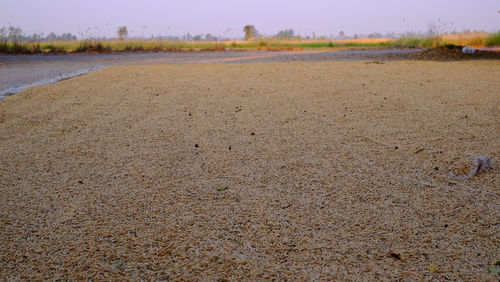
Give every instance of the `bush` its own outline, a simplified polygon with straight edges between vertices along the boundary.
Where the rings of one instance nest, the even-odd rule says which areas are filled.
[[[52,53],[64,53],[66,52],[63,46],[56,46],[52,44],[47,44],[49,45],[43,45],[40,49],[45,51],[45,52]]]
[[[499,31],[496,33],[492,34],[486,39],[485,44],[487,46],[493,46],[500,45],[500,31]]]
[[[79,46],[80,47],[76,48],[75,52],[84,52],[88,51],[91,45],[91,42],[87,41],[88,40],[85,40],[81,41]]]
[[[13,54],[31,54],[32,52],[32,48],[27,44],[19,42],[10,42],[4,41],[0,43],[0,53]]]
[[[81,41],[79,47],[74,51],[77,52],[81,52],[79,53],[88,52],[111,52],[111,47],[109,46],[105,46],[100,42],[94,42],[87,40],[83,40],[85,41]]]
[[[225,44],[223,43],[216,43],[214,46],[214,51],[225,51]]]
[[[440,47],[442,44],[442,38],[438,36],[434,36],[436,37],[431,37],[423,39],[420,43],[420,47],[422,48],[431,49]]]
[[[462,49],[463,47],[463,46],[452,44],[444,44],[444,46],[443,47],[447,49],[453,50],[454,49]]]
[[[137,52],[142,52],[144,51],[144,47],[143,47],[139,45],[138,45],[134,47],[132,51]]]
[[[393,46],[399,48],[415,48],[419,47],[422,40],[423,39],[417,38],[401,38],[395,41],[394,40]]]
[[[8,53],[8,45],[7,41],[4,41],[0,43],[0,53]]]
[[[19,42],[13,42],[10,51],[10,53],[15,54],[29,54],[31,53],[29,49],[26,44],[23,44]]]
[[[31,47],[32,50],[30,51],[35,54],[43,52],[41,50],[40,44],[36,43],[38,44],[33,44]]]

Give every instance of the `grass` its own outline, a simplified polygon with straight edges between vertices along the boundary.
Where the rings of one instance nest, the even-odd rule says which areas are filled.
[[[490,35],[486,38],[485,42],[486,46],[500,46],[500,31],[497,31],[499,32]]]
[[[167,41],[145,40],[114,40],[101,42],[88,40],[80,41],[64,41],[45,43],[32,42],[28,43],[12,42],[0,42],[0,53],[11,54],[65,53],[98,53],[121,52],[189,52],[234,50],[239,51],[264,50],[268,51],[301,50],[352,48],[424,48],[428,49],[442,47],[448,48],[453,47],[468,46],[479,47],[500,45],[500,32],[492,34],[480,32],[456,34],[446,34],[439,36],[424,38],[409,38],[393,39],[387,38],[344,40],[279,40],[268,38],[252,41],[227,41],[223,42],[207,41]]]
[[[0,53],[15,54],[29,54],[34,52],[32,51],[39,51],[39,45],[29,45],[24,43],[16,42],[10,42],[4,41],[0,43]]]

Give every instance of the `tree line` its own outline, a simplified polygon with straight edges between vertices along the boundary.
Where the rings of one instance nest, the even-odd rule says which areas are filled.
[[[52,32],[46,35],[42,33],[37,33],[30,35],[25,35],[20,27],[11,26],[7,27],[0,27],[0,41],[21,42],[37,42],[60,41],[64,41],[77,40],[76,36],[70,33],[54,34],[56,33]]]
[[[123,40],[127,38],[138,40],[143,40],[147,39],[154,40],[179,41],[229,41],[235,39],[215,36],[210,33],[193,35],[189,33],[179,36],[164,36],[160,35],[148,37],[129,37],[129,33],[126,26],[120,26],[116,32],[116,38],[94,37],[82,33],[80,38],[70,33],[56,34],[52,32],[46,35],[43,33],[37,33],[30,35],[26,35],[20,27],[11,26],[0,28],[0,42],[39,42],[66,41],[82,39],[85,40],[107,40],[118,39]],[[317,36],[314,32],[310,35],[302,36],[298,34],[292,29],[286,29],[278,31],[275,35],[268,36],[261,34],[254,25],[246,25],[243,29],[245,41],[267,38],[282,40],[339,40],[369,38],[421,38],[439,35],[442,31],[435,27],[430,27],[426,32],[409,32],[399,33],[391,32],[384,34],[376,32],[368,34],[360,34],[348,35],[341,31],[337,34]],[[465,30],[461,33],[479,32],[473,31]]]

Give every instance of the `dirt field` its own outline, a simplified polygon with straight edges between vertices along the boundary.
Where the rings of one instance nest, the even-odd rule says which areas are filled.
[[[500,258],[500,78],[500,60],[456,62],[385,62],[266,63],[223,65],[186,65],[118,66],[54,84],[36,87],[0,100],[0,279],[104,279],[115,278],[240,280],[245,279],[311,280],[324,279],[436,279],[496,281],[499,276],[488,271]],[[476,155],[491,156],[495,165],[469,180],[454,180],[448,173],[467,174]]]

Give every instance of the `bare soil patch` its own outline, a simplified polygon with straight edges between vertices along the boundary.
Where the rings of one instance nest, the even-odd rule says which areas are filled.
[[[0,275],[4,279],[204,279],[355,280],[404,279],[497,280],[498,276],[488,271],[500,258],[499,157],[500,151],[500,61],[418,62],[404,61],[381,64],[370,62],[268,63],[224,65],[184,65],[118,66],[48,85],[35,87],[0,101]],[[454,180],[448,173],[463,174],[470,171],[474,154],[492,157],[494,166],[467,180]]]

